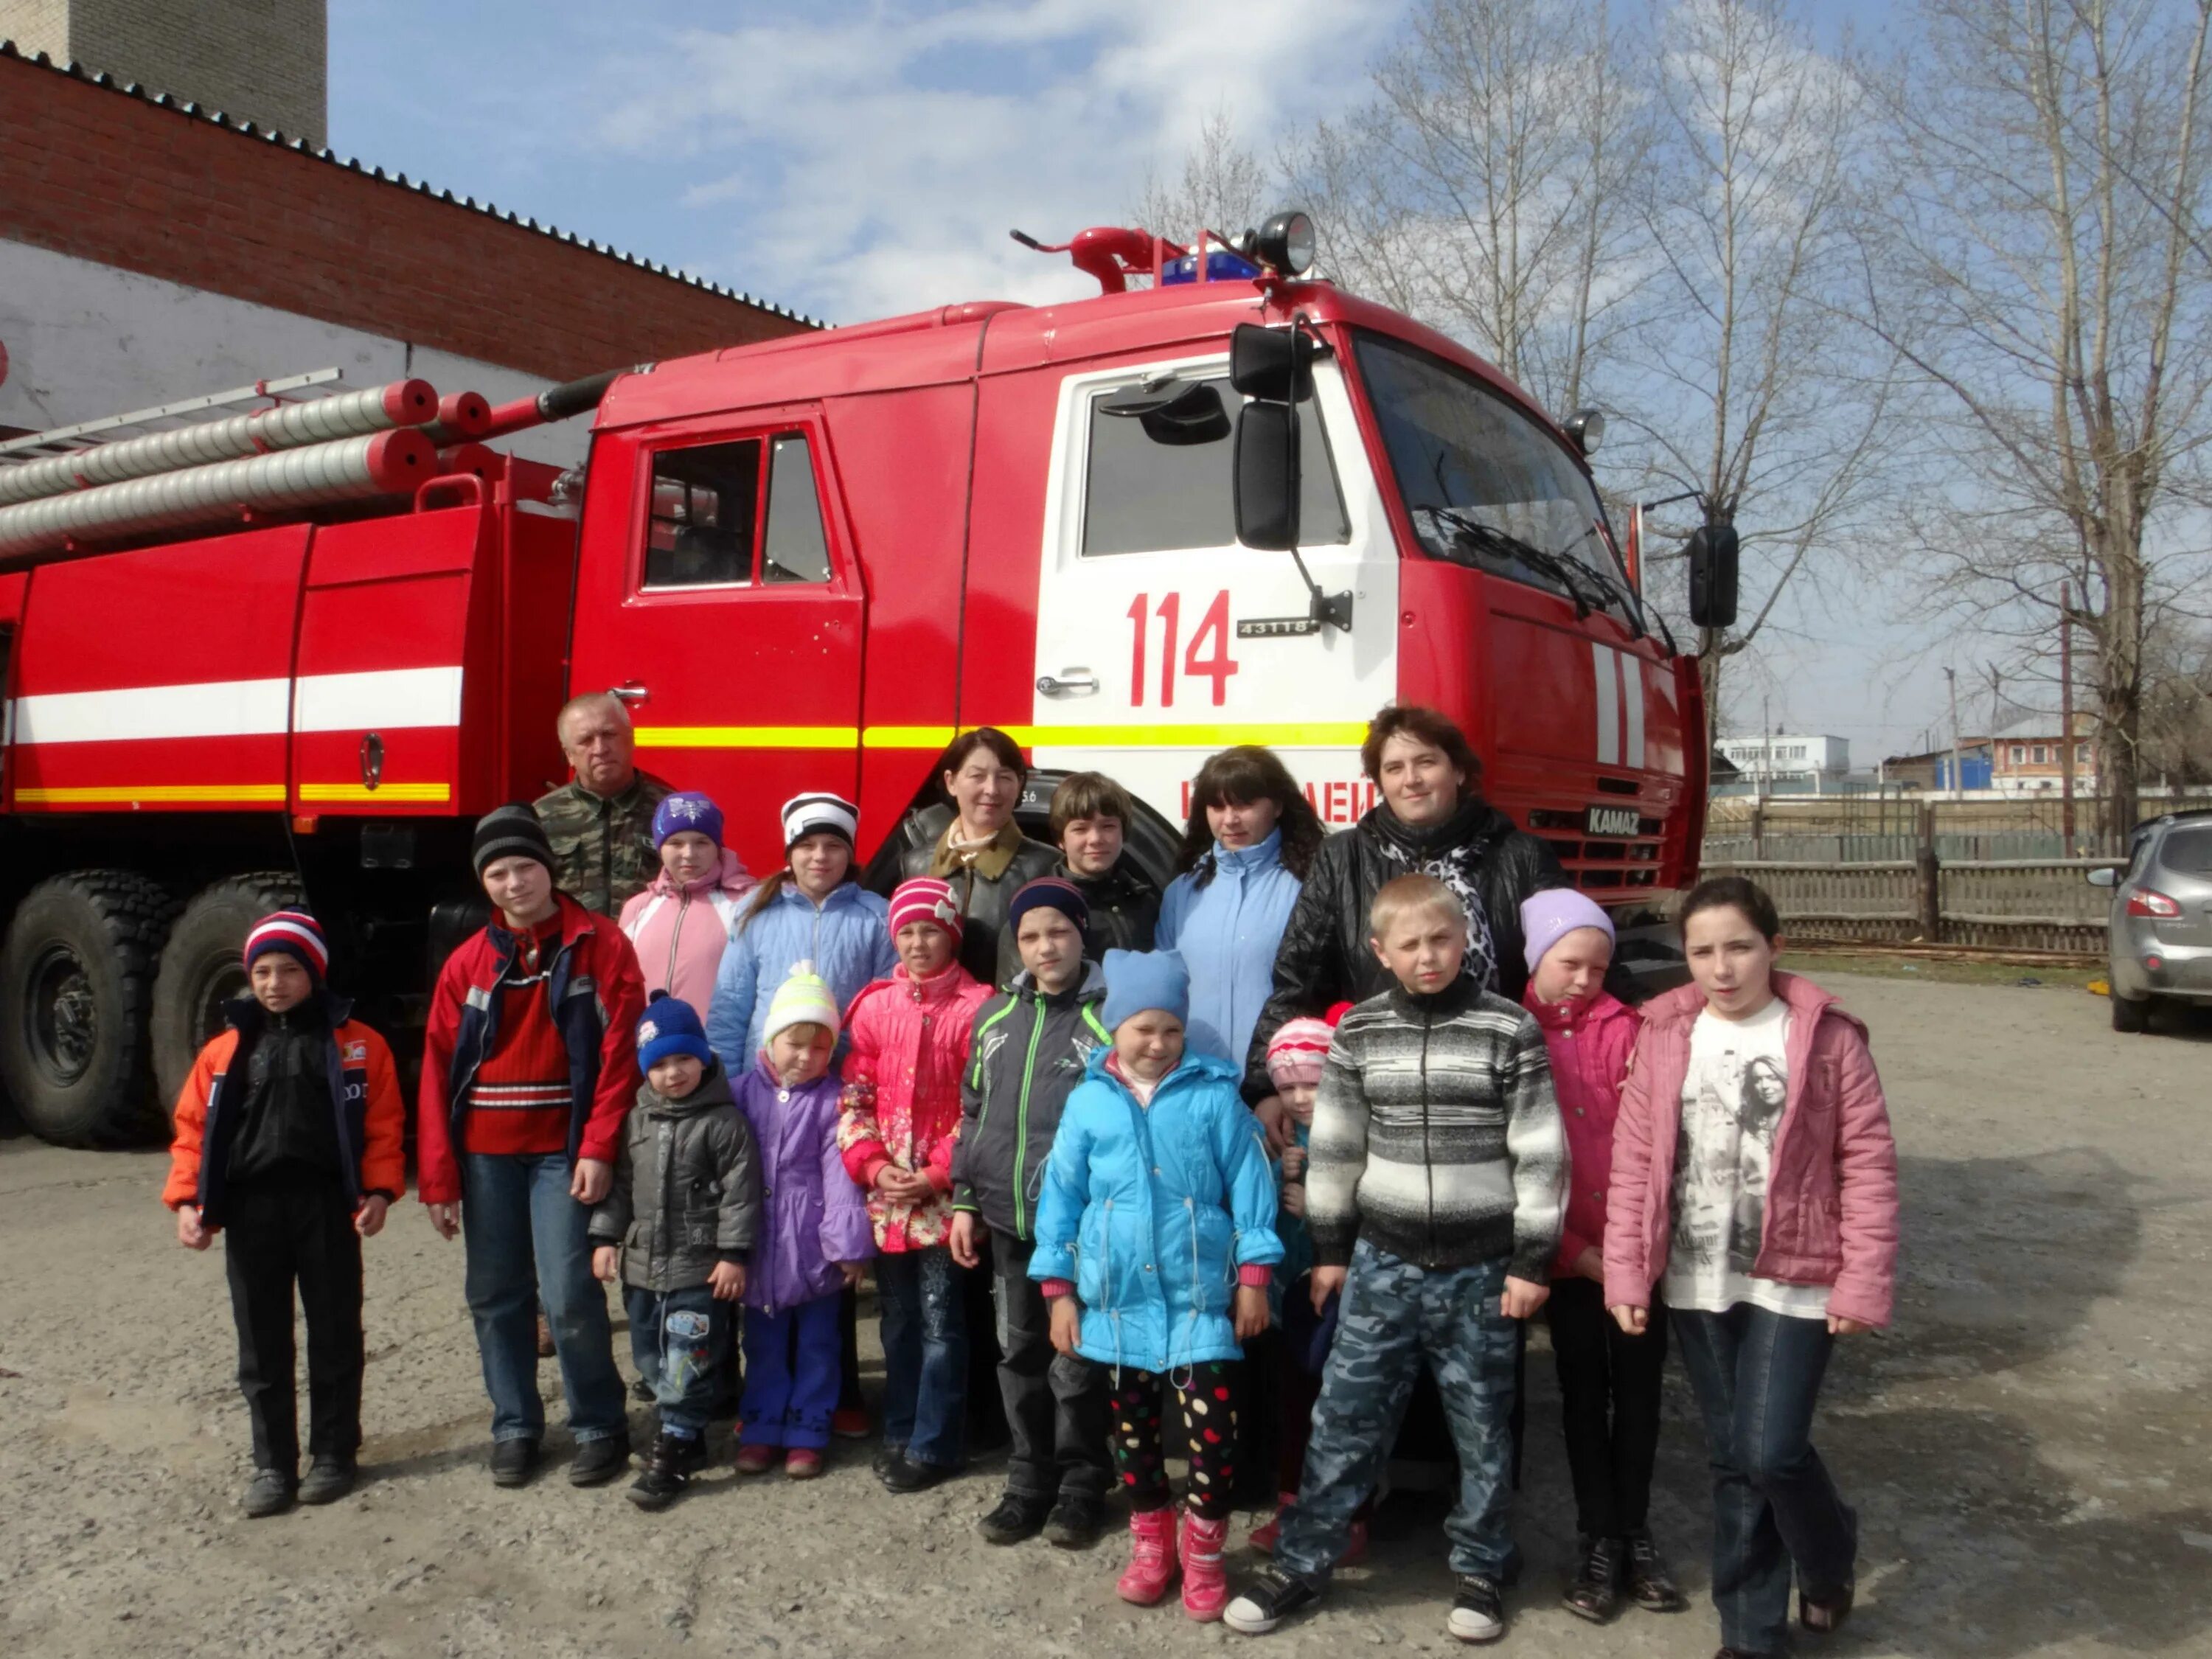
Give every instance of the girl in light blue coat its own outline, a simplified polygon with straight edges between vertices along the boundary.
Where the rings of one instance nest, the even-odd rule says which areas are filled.
[[[842,1013],[871,981],[890,977],[897,960],[888,927],[889,902],[852,881],[858,808],[833,793],[802,793],[784,804],[781,814],[787,862],[751,894],[720,960],[705,1033],[727,1077],[744,1079],[757,1067],[774,994],[803,965],[827,982]],[[840,1308],[840,1394],[831,1430],[843,1438],[866,1436],[870,1426],[858,1379],[856,1293],[849,1285],[842,1292]],[[842,1055],[846,1041],[841,1030],[835,1058]]]
[[[1227,1596],[1221,1560],[1233,1487],[1237,1400],[1232,1365],[1244,1341],[1268,1328],[1267,1285],[1284,1248],[1276,1232],[1277,1188],[1261,1130],[1239,1096],[1237,1066],[1186,1049],[1182,1026],[1191,1007],[1188,969],[1174,954],[1107,951],[1103,965],[1108,989],[1103,1017],[1114,1044],[1096,1051],[1063,1109],[1039,1197],[1030,1272],[1049,1299],[1054,1346],[1109,1368],[1110,1442],[1121,1485],[1132,1504],[1132,1559],[1117,1588],[1123,1598],[1146,1606],[1162,1598],[1181,1567],[1185,1612],[1196,1620],[1217,1619]],[[1169,1381],[1192,1449],[1191,1474],[1180,1541],[1164,1467],[1162,1377]]]
[[[1156,944],[1183,957],[1194,985],[1187,1038],[1192,1048],[1243,1067],[1255,1024],[1273,989],[1273,973],[1280,939],[1325,833],[1313,808],[1276,755],[1263,747],[1239,746],[1209,757],[1194,781],[1178,875],[1164,895]]]
[[[769,1007],[777,989],[803,963],[828,983],[842,1012],[868,983],[890,976],[897,959],[889,937],[887,901],[852,882],[858,808],[835,794],[810,793],[786,802],[781,812],[787,865],[764,882],[747,903],[720,960],[707,1029],[708,1039],[730,1078],[745,1077],[759,1058]]]

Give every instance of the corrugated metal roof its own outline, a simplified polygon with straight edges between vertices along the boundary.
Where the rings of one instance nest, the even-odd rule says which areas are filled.
[[[274,129],[264,130],[252,121],[234,121],[222,113],[165,93],[153,93],[137,82],[125,82],[107,73],[90,70],[73,62],[56,64],[47,53],[23,54],[11,40],[0,39],[0,58],[13,58],[153,106],[183,114],[377,180],[569,244],[639,270],[817,328],[831,325],[796,310],[660,264],[497,207],[431,186],[428,182],[339,155],[328,148],[313,149],[302,139],[289,139]]]

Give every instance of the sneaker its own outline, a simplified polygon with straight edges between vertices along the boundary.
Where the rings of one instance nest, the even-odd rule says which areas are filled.
[[[1832,1633],[1841,1628],[1851,1611],[1855,1597],[1855,1580],[1848,1577],[1839,1589],[1827,1596],[1816,1598],[1801,1590],[1799,1597],[1799,1620],[1807,1630],[1823,1634]]]
[[[1221,1621],[1230,1629],[1249,1636],[1273,1632],[1284,1619],[1310,1607],[1321,1598],[1321,1588],[1314,1582],[1280,1565],[1272,1564],[1261,1569],[1224,1607]]]
[[[1607,1623],[1618,1611],[1621,1590],[1623,1546],[1622,1540],[1584,1536],[1580,1539],[1578,1568],[1562,1595],[1562,1604],[1569,1613],[1594,1623]]]
[[[489,1468],[495,1486],[515,1489],[528,1485],[536,1474],[541,1455],[539,1441],[526,1437],[495,1441],[490,1455]]]
[[[1179,1544],[1182,1577],[1182,1605],[1188,1618],[1198,1622],[1212,1622],[1220,1619],[1229,1595],[1224,1559],[1228,1528],[1227,1519],[1207,1519],[1187,1510],[1182,1515]]]
[[[739,1474],[756,1475],[768,1473],[777,1462],[778,1449],[767,1444],[747,1443],[739,1445],[735,1456],[735,1467]]]
[[[784,1470],[787,1478],[793,1480],[811,1480],[819,1477],[823,1472],[825,1465],[823,1455],[819,1449],[809,1448],[793,1448],[787,1452],[784,1461]]]
[[[1674,1613],[1685,1610],[1688,1604],[1649,1532],[1638,1532],[1628,1537],[1627,1592],[1630,1598],[1641,1608],[1656,1613]]]
[[[1050,1545],[1065,1549],[1085,1549],[1095,1545],[1104,1528],[1105,1507],[1100,1498],[1083,1492],[1063,1492],[1054,1503],[1043,1525],[1043,1535]]]
[[[1471,1644],[1497,1640],[1504,1633],[1505,1626],[1499,1589],[1491,1578],[1479,1575],[1461,1575],[1456,1581],[1456,1592],[1447,1625],[1448,1633],[1458,1639]]]
[[[640,1403],[653,1404],[656,1399],[656,1392],[652,1385],[641,1377],[632,1382],[629,1391],[630,1400]]]
[[[247,1518],[266,1518],[286,1511],[292,1506],[295,1493],[295,1481],[283,1472],[270,1468],[259,1468],[255,1471],[242,1498],[242,1510]]]
[[[626,1434],[617,1434],[578,1443],[568,1475],[571,1486],[583,1487],[605,1484],[628,1468],[631,1449]]]
[[[1046,1501],[1007,1492],[994,1508],[978,1521],[977,1530],[986,1542],[1000,1546],[1015,1545],[1039,1534],[1044,1526],[1049,1507]]]
[[[312,1505],[328,1504],[346,1497],[354,1488],[356,1480],[356,1466],[354,1458],[327,1455],[314,1457],[297,1494],[301,1502]]]
[[[902,1453],[896,1455],[878,1472],[878,1478],[886,1490],[896,1494],[909,1494],[928,1490],[949,1478],[953,1472],[949,1467],[913,1461]]]
[[[1178,1572],[1176,1510],[1165,1506],[1151,1511],[1132,1511],[1129,1525],[1131,1552],[1130,1561],[1117,1582],[1116,1591],[1122,1600],[1141,1607],[1157,1604],[1174,1583]]]
[[[854,1439],[866,1438],[872,1431],[872,1420],[866,1407],[839,1408],[833,1412],[830,1425],[831,1434],[837,1437]]]

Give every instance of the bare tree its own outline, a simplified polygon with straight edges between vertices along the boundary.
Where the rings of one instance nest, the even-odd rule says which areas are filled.
[[[2094,702],[2108,834],[2133,823],[2145,756],[2146,646],[2163,611],[2185,596],[2203,554],[2203,447],[2212,432],[2212,270],[2207,264],[2207,47],[2212,0],[1921,0],[1919,41],[1877,79],[1889,137],[1881,175],[1894,184],[1863,270],[1866,325],[1910,362],[1927,395],[1928,428],[1950,473],[1932,482],[1924,553],[1936,599],[1960,621],[2027,639],[2052,634],[2062,581],[2071,581],[2075,618],[2093,643]]]
[[[1285,145],[1281,164],[1296,195],[1316,215],[1324,268],[1347,285],[1458,337],[1559,413],[1589,398],[1607,346],[1626,320],[1638,264],[1626,194],[1644,147],[1641,88],[1622,71],[1644,55],[1604,0],[1426,0],[1410,20],[1407,41],[1376,65],[1371,98],[1340,122],[1320,124]]]
[[[1892,364],[1838,313],[1857,270],[1856,193],[1863,179],[1863,98],[1844,61],[1816,51],[1806,31],[1774,0],[1683,0],[1660,19],[1656,77],[1660,129],[1648,162],[1643,209],[1660,269],[1632,349],[1631,427],[1640,434],[1648,494],[1688,490],[1735,522],[1741,538],[1745,604],[1735,628],[1699,629],[1697,644],[1709,711],[1720,716],[1723,665],[1778,625],[1778,607],[1795,582],[1863,564],[1894,447]],[[1653,556],[1655,573],[1680,584],[1680,566]],[[1686,536],[1695,514],[1671,520],[1673,534]]]
[[[1232,237],[1258,224],[1267,211],[1272,182],[1269,168],[1237,140],[1234,125],[1225,108],[1218,108],[1202,121],[1197,139],[1185,156],[1179,177],[1170,182],[1148,172],[1144,190],[1131,210],[1136,223],[1177,242],[1193,242],[1202,228]]]

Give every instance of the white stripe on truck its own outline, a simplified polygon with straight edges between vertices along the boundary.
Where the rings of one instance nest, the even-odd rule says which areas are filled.
[[[15,700],[11,742],[23,746],[107,741],[238,737],[376,728],[451,727],[459,725],[462,668],[456,666],[215,682],[31,696]]]

